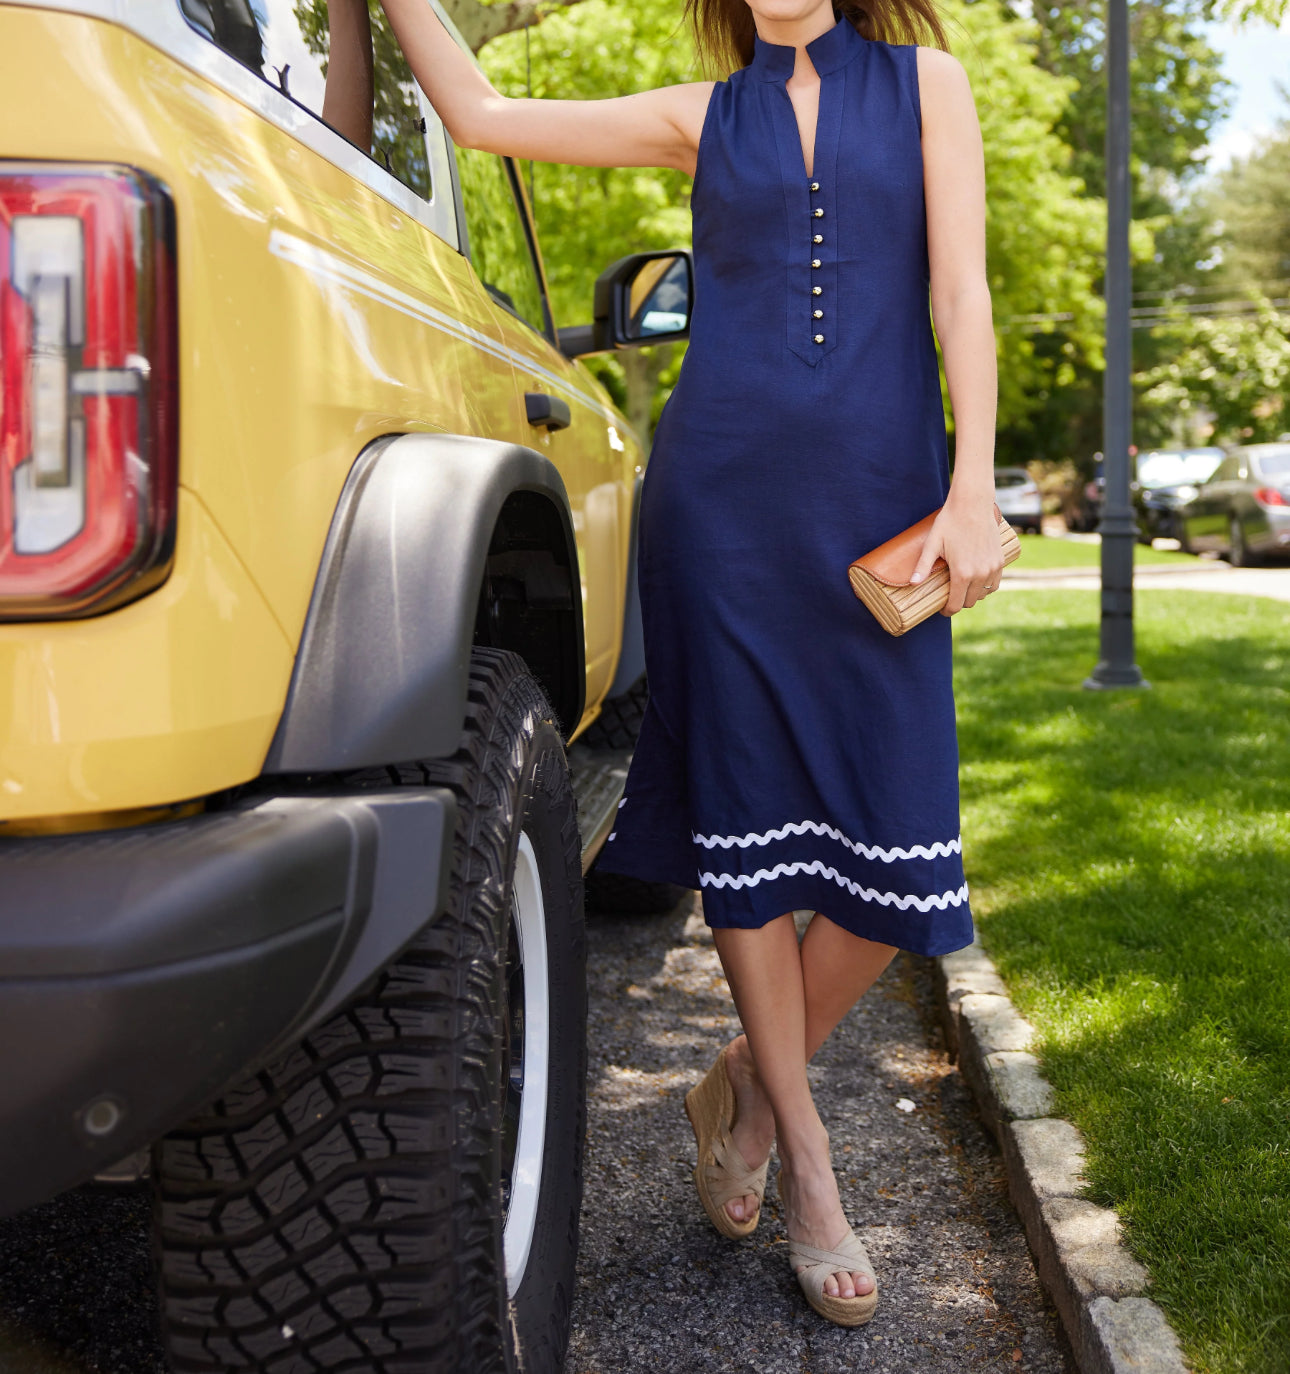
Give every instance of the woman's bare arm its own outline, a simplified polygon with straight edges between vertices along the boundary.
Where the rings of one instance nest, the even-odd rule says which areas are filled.
[[[964,68],[946,52],[919,47],[917,57],[922,117],[922,141],[933,320],[941,347],[955,425],[955,465],[948,500],[927,541],[914,580],[923,580],[937,556],[945,557],[952,578],[946,615],[975,603],[989,587],[997,587],[1003,565],[993,508],[997,367],[985,249],[985,184],[982,140],[971,90]]]
[[[365,152],[371,152],[373,127],[373,52],[366,0],[330,0],[328,7],[329,29],[328,63],[322,112],[322,120]]]
[[[510,98],[502,96],[452,38],[427,0],[381,0],[412,71],[456,144],[520,158],[577,165],[674,167],[693,174],[699,137],[713,82],[698,82],[675,85],[615,98],[592,100]]]

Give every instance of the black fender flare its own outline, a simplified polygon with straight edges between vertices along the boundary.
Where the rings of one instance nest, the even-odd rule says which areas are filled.
[[[535,666],[567,737],[581,720],[585,695],[585,657],[577,549],[567,492],[559,472],[549,458],[523,445],[461,435],[429,433],[391,436],[373,442],[360,454],[346,480],[329,529],[282,716],[263,766],[265,774],[333,772],[450,755],[458,745],[465,717],[470,652],[479,637],[481,594],[492,554],[515,586],[525,587],[525,551],[498,551],[498,535],[506,509],[542,526],[523,543],[540,559],[534,574],[546,607],[559,607],[558,643],[543,634],[547,671]]]

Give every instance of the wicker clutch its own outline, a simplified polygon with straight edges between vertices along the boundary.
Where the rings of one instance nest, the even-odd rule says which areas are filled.
[[[848,572],[853,590],[890,634],[898,637],[944,607],[948,601],[950,582],[949,570],[944,560],[938,558],[923,583],[911,585],[910,581],[928,534],[939,511],[935,512],[850,564]],[[1017,533],[1002,517],[996,505],[995,510],[1005,565],[1020,557],[1020,543]]]

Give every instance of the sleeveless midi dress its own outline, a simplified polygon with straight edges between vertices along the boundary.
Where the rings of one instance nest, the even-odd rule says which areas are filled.
[[[637,559],[650,698],[614,827],[596,863],[600,869],[699,889],[710,926],[755,928],[793,909],[813,909],[858,936],[933,956],[971,943],[972,925],[962,864],[949,618],[935,615],[899,639],[888,636],[849,589],[848,563],[942,505],[948,490],[946,429],[931,322],[916,47],[866,40],[844,18],[806,47],[821,82],[812,174],[808,176],[787,83],[796,50],[756,38],[753,62],[714,87],[702,129],[692,194],[695,290],[689,349],[660,419],[641,491]]]

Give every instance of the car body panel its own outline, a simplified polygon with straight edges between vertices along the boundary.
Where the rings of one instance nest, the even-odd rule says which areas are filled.
[[[0,814],[5,820],[158,806],[202,796],[258,773],[274,732],[293,661],[293,648],[236,552],[194,493],[180,490],[176,561],[169,579],[152,594],[109,615],[78,621],[0,625]]]
[[[1223,451],[1215,446],[1174,450],[1154,449],[1137,455],[1135,463],[1136,475],[1131,487],[1131,498],[1138,524],[1139,540],[1149,544],[1156,537],[1181,538],[1180,510],[1196,494],[1201,484],[1211,478],[1224,458]]]
[[[1290,557],[1290,504],[1269,506],[1255,499],[1255,492],[1265,487],[1280,492],[1283,500],[1290,502],[1290,443],[1248,445],[1230,451],[1209,481],[1199,486],[1194,497],[1178,512],[1186,546],[1195,552],[1215,552],[1229,556],[1233,554],[1234,526],[1238,526],[1247,553],[1260,557]]]
[[[189,33],[203,62],[230,68],[229,80],[216,82],[117,24],[51,9],[0,4],[0,49],[23,57],[9,66],[0,101],[7,151],[26,160],[110,162],[136,166],[161,179],[174,199],[177,220],[180,363],[180,561],[163,589],[108,617],[72,624],[0,625],[0,717],[9,723],[0,752],[0,817],[102,812],[200,796],[256,777],[282,706],[333,510],[357,454],[383,434],[412,431],[476,434],[526,443],[551,457],[564,477],[578,537],[587,643],[587,722],[612,679],[621,636],[632,482],[642,460],[639,443],[587,370],[489,298],[468,260],[416,216],[341,165],[357,151],[252,75],[254,101],[283,104],[290,120],[229,92],[249,75],[202,37]],[[535,430],[526,420],[523,391],[557,391],[571,406],[571,427],[555,435]]]
[[[1042,498],[1039,488],[1024,468],[1014,467],[995,468],[995,501],[1001,514],[1013,525],[1039,532],[1043,515]]]

